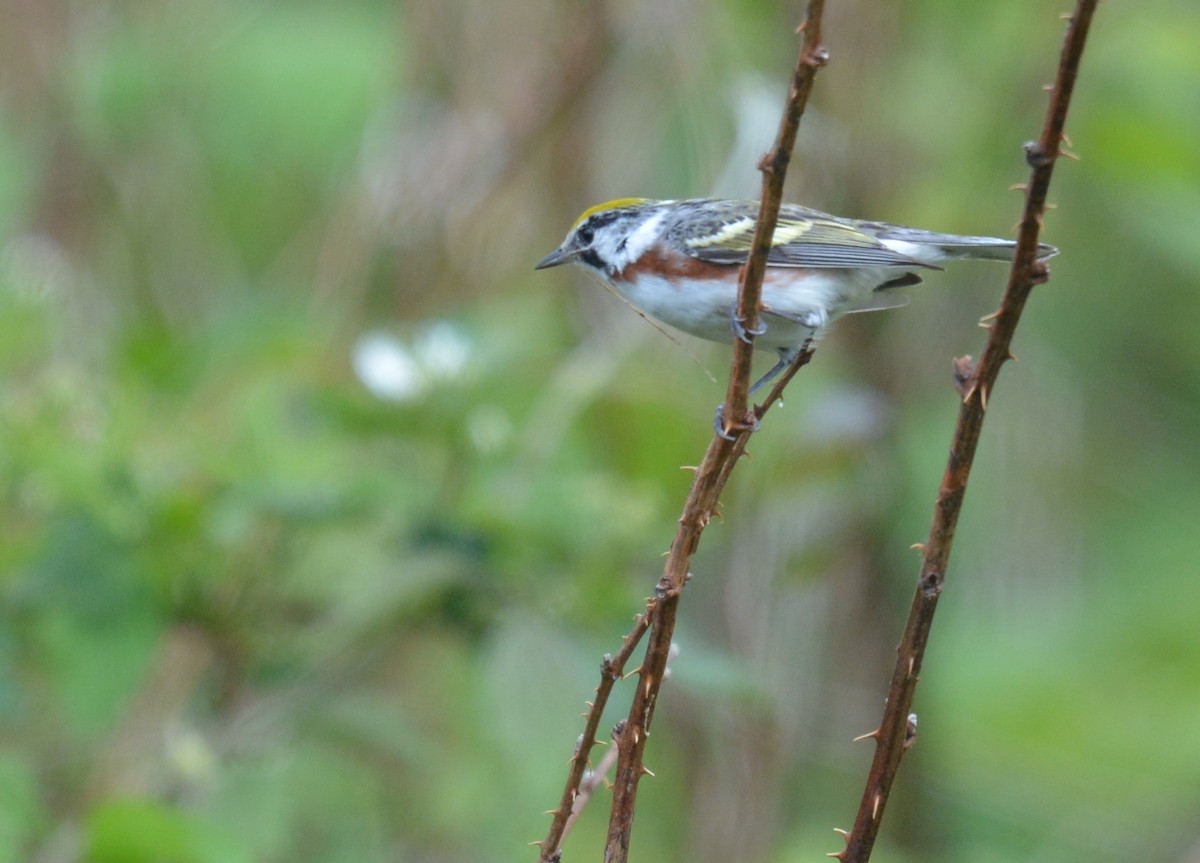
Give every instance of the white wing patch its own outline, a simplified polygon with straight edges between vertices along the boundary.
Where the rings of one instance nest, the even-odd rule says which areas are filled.
[[[718,246],[741,235],[754,227],[756,219],[749,217],[743,217],[726,224],[713,233],[700,237],[692,238],[687,241],[687,245],[692,248],[703,248],[713,246]]]
[[[772,245],[777,246],[793,242],[799,239],[812,230],[812,222],[807,219],[778,224],[774,233]]]

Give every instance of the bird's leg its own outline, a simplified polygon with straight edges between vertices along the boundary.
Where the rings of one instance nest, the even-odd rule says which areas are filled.
[[[756,382],[752,384],[748,391],[748,396],[751,396],[765,385],[775,378],[793,362],[800,352],[800,349],[791,348],[793,349],[782,349],[778,352],[780,358],[777,363],[760,378]]]
[[[749,388],[747,395],[750,396],[779,375],[785,369],[811,344],[811,340],[807,340],[802,348],[783,349],[779,351],[780,360]],[[728,434],[725,430],[725,419],[724,414],[725,404],[721,403],[717,407],[714,422],[714,429],[719,436],[727,440],[733,440],[735,436]],[[756,420],[752,431],[759,431],[759,424]]]

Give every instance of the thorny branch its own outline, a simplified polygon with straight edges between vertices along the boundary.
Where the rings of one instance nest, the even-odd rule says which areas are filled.
[[[716,434],[695,474],[657,590],[624,642],[618,658],[604,661],[601,681],[587,715],[586,726],[572,759],[567,782],[548,834],[542,842],[539,863],[554,863],[561,858],[561,845],[587,765],[605,703],[635,646],[648,629],[649,637],[643,662],[636,672],[638,683],[627,719],[617,725],[613,735],[618,754],[604,863],[627,863],[638,784],[645,772],[644,750],[670,650],[679,598],[689,577],[689,565],[705,528],[715,513],[722,490],[745,449],[754,428],[796,372],[811,358],[811,351],[802,352],[774,385],[766,400],[751,413],[746,410],[753,344],[735,337],[725,415],[734,419],[727,429],[728,438]],[[828,59],[820,38],[824,0],[810,0],[801,29],[801,45],[783,117],[773,149],[758,164],[763,174],[762,201],[754,240],[747,262],[740,275],[737,316],[750,333],[757,327],[762,280],[781,201],[785,176],[801,117],[817,71]]]
[[[989,398],[1003,363],[1011,357],[1010,344],[1025,304],[1034,286],[1048,280],[1046,265],[1037,259],[1038,241],[1050,181],[1063,137],[1064,125],[1086,39],[1097,0],[1078,0],[1065,34],[1058,72],[1040,140],[1024,145],[1031,171],[1012,269],[1001,305],[990,325],[990,335],[981,360],[972,372],[969,357],[956,362],[956,374],[964,396],[951,444],[949,458],[937,497],[929,538],[922,548],[923,562],[879,728],[868,736],[876,740],[876,750],[853,828],[846,836],[846,848],[833,856],[846,863],[866,863],[870,856],[888,798],[902,756],[913,742],[917,718],[910,713],[934,613],[942,588],[957,523]]]

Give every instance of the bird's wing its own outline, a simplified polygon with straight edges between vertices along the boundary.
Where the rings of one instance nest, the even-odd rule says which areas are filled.
[[[815,211],[793,206],[785,206],[780,213],[767,261],[770,266],[832,268],[881,267],[929,267],[929,265],[888,248],[875,237],[848,223]],[[705,236],[687,238],[685,242],[690,254],[701,260],[721,264],[743,264],[750,250],[755,228],[755,216],[748,213],[730,220]]]

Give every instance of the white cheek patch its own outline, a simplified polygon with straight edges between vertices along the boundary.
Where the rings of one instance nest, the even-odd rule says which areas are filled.
[[[651,217],[630,233],[620,254],[620,263],[616,269],[620,270],[627,264],[637,260],[657,241],[662,223],[668,213],[664,210]]]

